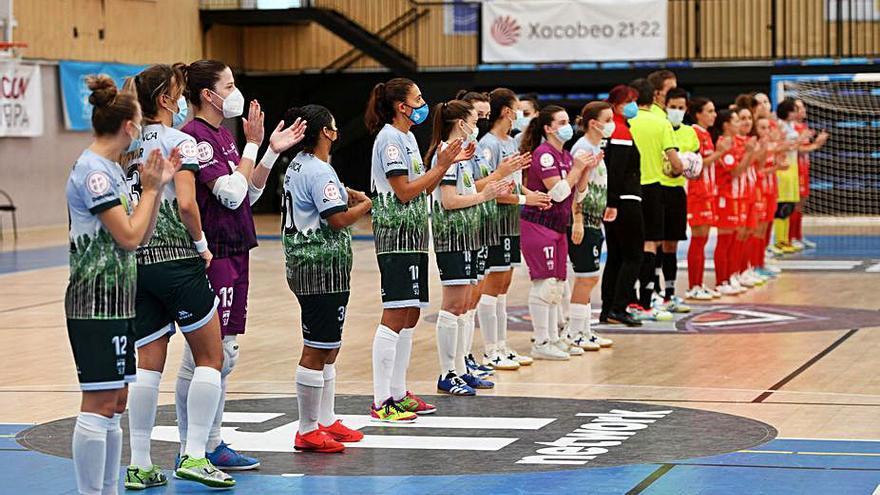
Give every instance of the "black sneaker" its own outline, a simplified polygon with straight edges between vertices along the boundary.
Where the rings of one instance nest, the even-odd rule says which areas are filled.
[[[623,324],[629,327],[637,327],[642,326],[642,322],[635,319],[630,315],[626,312],[610,311],[608,314],[607,320],[609,324]]]

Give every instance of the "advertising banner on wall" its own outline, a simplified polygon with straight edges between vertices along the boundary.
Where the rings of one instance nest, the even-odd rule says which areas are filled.
[[[87,131],[91,129],[91,123],[92,105],[87,101],[91,93],[87,86],[86,79],[89,75],[105,74],[113,78],[120,90],[126,78],[135,75],[144,69],[146,65],[136,65],[96,62],[59,61],[59,73],[62,95],[66,130]]]
[[[43,110],[40,66],[36,64],[28,64],[9,61],[0,63],[0,137],[33,137],[43,135]]]
[[[487,63],[529,63],[658,60],[667,57],[667,0],[494,0],[482,3],[482,62]]]

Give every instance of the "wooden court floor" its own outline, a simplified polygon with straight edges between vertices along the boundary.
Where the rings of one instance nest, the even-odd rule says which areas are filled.
[[[541,362],[515,372],[498,372],[495,389],[480,395],[644,401],[721,412],[756,419],[774,426],[783,438],[880,439],[880,326],[852,328],[844,318],[831,330],[635,334],[614,332],[615,347],[564,362]],[[66,264],[0,274],[0,423],[40,423],[77,414],[79,394],[65,328],[63,297],[68,269]],[[241,341],[241,360],[230,382],[228,400],[293,396],[295,388],[293,378],[301,344],[297,304],[285,281],[279,240],[264,239],[252,255],[248,331]],[[784,273],[780,279],[728,302],[813,307],[820,315],[825,307],[879,311],[878,274],[858,271],[791,271]],[[370,240],[354,242],[355,257],[351,300],[338,367],[338,394],[371,395],[371,343],[380,312],[378,272]],[[412,362],[409,373],[410,386],[417,394],[434,394],[438,368],[433,324],[423,318],[416,330]],[[24,232],[14,245],[7,236],[0,255],[63,247],[66,234],[64,228]],[[174,377],[183,340],[178,336],[172,342],[168,368],[161,385],[160,405],[173,401]],[[525,269],[518,269],[509,297],[509,307],[526,306],[528,285]],[[439,279],[431,257],[431,306],[422,316],[436,314],[439,306]],[[521,352],[528,349],[529,332],[511,330],[509,339]],[[261,235],[277,235],[277,219],[269,216],[258,221]],[[876,229],[858,229],[853,237],[877,235]],[[687,274],[680,270],[678,290],[683,293]],[[807,233],[820,236],[831,229],[809,228]]]

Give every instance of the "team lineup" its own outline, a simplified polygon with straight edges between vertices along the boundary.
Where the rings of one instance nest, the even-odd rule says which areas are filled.
[[[599,323],[635,327],[692,311],[687,302],[735,296],[780,275],[771,258],[793,253],[810,244],[801,233],[801,203],[809,191],[808,154],[822,147],[829,135],[808,129],[803,102],[787,98],[773,111],[765,93],[741,94],[731,108],[717,109],[711,100],[690,96],[666,69],[612,88],[604,100],[588,102],[572,120],[566,109],[501,87],[486,93],[462,89],[454,98],[429,105],[415,81],[398,77],[376,85],[367,97],[364,123],[374,138],[371,159],[371,192],[347,188],[332,167],[331,153],[340,133],[331,109],[315,103],[289,109],[266,137],[263,111],[256,99],[247,104],[228,65],[214,59],[189,64],[151,65],[120,87],[101,74],[88,79],[95,140],[77,159],[65,186],[70,220],[70,274],[64,312],[83,399],[71,442],[77,486],[82,494],[118,493],[122,447],[120,417],[128,409],[131,455],[122,485],[136,491],[168,484],[167,473],[150,458],[150,446],[170,338],[179,330],[186,344],[176,376],[175,401],[180,448],[172,476],[220,489],[236,486],[228,471],[259,469],[260,460],[236,451],[222,439],[221,428],[227,383],[239,357],[238,337],[247,328],[249,253],[258,243],[251,206],[261,197],[279,156],[290,161],[283,178],[281,236],[285,277],[300,307],[303,345],[295,377],[299,427],[291,441],[298,452],[337,453],[365,436],[335,416],[336,367],[351,290],[352,226],[370,215],[381,284],[382,309],[372,343],[373,400],[364,406],[374,422],[410,423],[439,409],[413,393],[406,383],[415,328],[428,301],[430,251],[434,253],[442,290],[436,323],[437,391],[452,396],[473,396],[494,386],[491,376],[545,360],[564,361],[614,345],[592,328],[593,290],[600,284]],[[532,329],[531,349],[515,349],[508,343],[507,295],[512,289],[513,272],[524,263],[529,275],[528,308]],[[676,295],[679,242],[689,240],[686,297]],[[712,227],[716,229],[714,286],[705,281],[706,249]],[[240,150],[224,121],[239,118],[246,145]],[[417,125],[431,125],[431,143],[421,148],[411,130]],[[477,325],[483,346],[474,351]]]

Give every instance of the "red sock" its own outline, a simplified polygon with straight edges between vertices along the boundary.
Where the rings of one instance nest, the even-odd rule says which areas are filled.
[[[763,266],[762,255],[764,251],[763,247],[763,243],[764,239],[760,236],[753,236],[749,238],[750,246],[750,257],[751,267],[758,268]]]
[[[734,233],[726,233],[724,234],[718,234],[717,241],[713,257],[714,257],[716,285],[721,285],[729,280],[728,263],[729,256],[732,249],[732,244],[734,237]]]
[[[790,240],[803,240],[802,229],[802,219],[803,215],[799,206],[795,208],[795,209],[790,218],[790,231],[789,236]]]
[[[766,239],[763,237],[755,237],[755,243],[757,267],[764,268],[765,266],[766,244]]]
[[[738,238],[736,234],[733,234],[734,237],[731,243],[731,248],[728,255],[728,265],[729,275],[741,273],[741,269],[742,247],[743,241]]]
[[[764,241],[764,250],[769,247],[772,239],[772,221],[767,227],[766,229]]]
[[[703,285],[703,280],[705,265],[705,247],[708,240],[706,235],[701,237],[692,237],[690,241],[687,257],[688,261],[688,267],[689,289]]]

